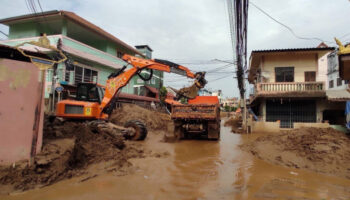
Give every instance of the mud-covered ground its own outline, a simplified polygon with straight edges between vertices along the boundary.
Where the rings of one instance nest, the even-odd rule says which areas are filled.
[[[350,139],[348,135],[331,128],[324,129],[320,128],[301,128],[276,134],[272,134],[259,137],[255,140],[249,143],[241,145],[242,149],[261,159],[277,165],[281,165],[294,168],[298,168],[310,170],[321,173],[328,174],[350,179]]]
[[[111,134],[102,130],[97,130],[86,122],[77,122],[65,121],[60,119],[50,120],[46,117],[44,127],[44,134],[42,151],[33,160],[32,165],[27,161],[19,161],[14,164],[5,166],[0,166],[0,186],[2,194],[20,190],[26,190],[46,186],[65,179],[78,176],[84,181],[104,173],[109,173],[113,172],[117,175],[126,175],[134,170],[132,165],[128,160],[132,158],[141,158],[149,156],[153,156],[157,157],[166,156],[166,153],[160,154],[144,149],[142,141],[126,141],[122,134]],[[168,115],[145,109],[135,105],[124,105],[123,107],[115,111],[111,117],[112,121],[119,124],[124,124],[126,121],[138,119],[148,125],[148,134],[154,134],[159,129],[164,127],[171,121]]]
[[[241,114],[233,113],[233,115],[225,120],[225,121],[224,125],[230,127],[231,127],[231,132],[241,134],[239,133],[243,133],[242,126],[242,119]]]

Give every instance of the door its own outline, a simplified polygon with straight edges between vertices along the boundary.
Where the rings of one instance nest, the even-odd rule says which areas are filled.
[[[301,100],[278,99],[274,100],[266,100],[266,121],[275,122],[279,120],[280,122],[280,128],[293,128],[293,122],[303,122],[312,123],[316,122],[316,105],[315,101],[311,100]]]
[[[304,71],[305,77],[305,82],[315,82],[316,80],[316,72],[314,71],[306,71],[305,73]]]

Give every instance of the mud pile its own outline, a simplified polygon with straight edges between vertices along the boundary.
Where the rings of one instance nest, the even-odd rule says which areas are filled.
[[[332,128],[323,129],[319,128],[302,128],[275,134],[259,137],[255,141],[241,146],[243,150],[247,151],[261,159],[272,163],[289,167],[306,169],[322,173],[343,177],[350,179],[350,139],[347,135]]]
[[[64,122],[57,119],[53,122],[45,121],[44,130],[44,138],[42,151],[34,158],[33,162],[30,166],[27,161],[19,162],[14,165],[0,167],[0,184],[12,186],[13,190],[25,190],[52,184],[63,179],[83,175],[86,177],[91,177],[103,172],[117,171],[131,165],[128,161],[129,158],[144,157],[143,149],[138,144],[130,144],[126,145],[123,136],[113,135],[103,132],[94,132],[87,123],[80,122]],[[103,163],[103,168],[98,171],[90,171],[89,167],[98,163]]]
[[[242,126],[242,119],[241,115],[235,114],[234,115],[225,121],[224,126],[226,126],[231,127],[231,131],[234,133],[243,133]]]
[[[164,127],[168,127],[171,122],[172,122],[170,116],[170,115],[163,113],[149,110],[136,105],[130,104],[123,104],[121,108],[116,108],[110,118],[111,122],[116,124],[123,125],[128,121],[133,120],[139,120],[146,124],[148,130],[155,130],[164,129]]]

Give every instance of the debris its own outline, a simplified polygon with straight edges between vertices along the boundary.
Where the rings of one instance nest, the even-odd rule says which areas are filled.
[[[146,124],[147,129],[152,130],[160,130],[160,129],[164,130],[164,127],[168,127],[167,126],[171,121],[170,115],[164,113],[152,111],[133,104],[123,104],[121,108],[115,109],[110,118],[110,120],[112,123],[120,125],[124,125],[127,121],[134,120],[138,120]]]
[[[259,137],[252,142],[241,146],[242,149],[261,159],[272,163],[289,167],[306,169],[322,173],[343,177],[350,179],[349,171],[348,169],[350,165],[350,138],[344,133],[331,128],[300,128],[276,134],[272,134]]]
[[[234,115],[225,121],[224,126],[229,126],[231,127],[231,131],[234,133],[240,134],[243,133],[242,124],[242,116],[239,114],[234,114]]]
[[[15,168],[13,165],[0,167],[0,185],[12,185],[14,190],[27,190],[32,188],[45,186],[70,177],[83,175],[87,176],[86,180],[93,177],[97,174],[112,168],[116,171],[121,168],[132,165],[128,161],[129,158],[144,157],[144,153],[143,148],[132,144],[126,145],[125,140],[121,133],[111,134],[111,131],[101,131],[101,129],[97,132],[86,122],[65,122],[57,119],[50,122],[46,117],[44,128],[44,137],[43,148],[40,154],[35,157],[33,165],[28,165],[28,161],[17,162]],[[101,162],[108,162],[108,166],[106,165],[105,169],[99,172],[94,171],[90,172],[88,167]]]

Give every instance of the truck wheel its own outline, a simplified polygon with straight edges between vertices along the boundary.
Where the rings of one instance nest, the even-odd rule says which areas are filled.
[[[174,135],[177,140],[183,139],[184,137],[184,133],[183,129],[181,125],[181,122],[180,124],[176,123],[175,124],[174,131]]]
[[[208,133],[208,139],[213,140],[219,140],[220,138],[220,123],[216,122],[209,122],[208,125],[208,131],[207,129]]]
[[[135,135],[131,137],[130,136],[130,140],[135,140],[133,141],[140,140],[144,140],[146,137],[148,132],[146,127],[144,123],[140,121],[136,120],[131,120],[127,122],[126,122],[124,126],[126,128],[133,128],[135,131]]]

